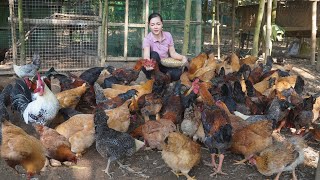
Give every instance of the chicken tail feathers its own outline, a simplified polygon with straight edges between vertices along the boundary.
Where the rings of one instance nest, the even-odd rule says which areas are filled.
[[[54,75],[56,74],[60,74],[53,68],[55,67],[51,67],[47,72],[45,72],[44,76],[48,77],[49,78]]]
[[[121,100],[122,98],[123,102],[124,102],[129,99],[136,95],[138,91],[134,89],[130,89],[132,90],[129,90],[126,92],[118,95]]]
[[[97,83],[94,83],[94,88],[96,100],[96,104],[99,105],[97,104],[103,103],[107,101],[107,99],[104,94],[103,91],[102,87]]]
[[[116,68],[112,66],[111,67],[110,65],[106,67],[106,69],[111,75],[116,69]]]
[[[94,67],[92,68],[91,68],[83,72],[79,77],[83,80],[87,82],[88,82],[89,85],[93,86],[95,82],[96,82],[99,77],[101,73],[105,68],[103,67]]]
[[[181,94],[181,80],[180,80],[176,82],[175,85],[173,94],[176,96],[177,96]]]
[[[303,79],[302,80],[301,76],[298,75],[296,81],[294,88],[296,92],[300,95],[301,95],[302,91],[303,93],[305,83]]]
[[[26,84],[22,79],[18,79],[12,90],[11,96],[13,108],[21,112],[22,115],[24,111],[27,108],[28,104],[32,101],[31,94],[31,93]]]
[[[0,124],[5,120],[9,120],[9,114],[7,110],[6,106],[8,106],[10,102],[10,93],[12,89],[12,85],[10,84],[5,87],[0,95]],[[0,127],[0,137],[1,135],[1,125]]]

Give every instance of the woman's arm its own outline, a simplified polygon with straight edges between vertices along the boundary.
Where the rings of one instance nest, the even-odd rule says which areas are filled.
[[[187,60],[187,57],[179,54],[179,53],[176,52],[174,46],[170,46],[169,49],[170,58],[171,57],[174,59],[180,60],[185,62],[186,64]]]
[[[143,52],[143,59],[150,59],[150,46],[146,46],[148,47],[144,47]]]

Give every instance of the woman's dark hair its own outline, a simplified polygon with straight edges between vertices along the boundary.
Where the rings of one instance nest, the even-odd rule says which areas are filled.
[[[148,19],[148,23],[150,23],[150,20],[156,17],[159,17],[162,23],[163,19],[162,21],[162,16],[158,13],[153,13],[149,15]]]

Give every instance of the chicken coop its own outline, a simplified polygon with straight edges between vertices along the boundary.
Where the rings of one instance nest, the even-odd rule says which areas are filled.
[[[149,14],[153,12],[160,12],[164,20],[164,30],[172,33],[177,52],[181,53],[183,44],[185,11],[186,0],[171,1],[167,0],[138,0],[134,1],[124,0],[110,0],[106,1],[96,0],[57,0],[25,0],[19,5],[19,1],[9,0],[10,1],[1,0],[1,21],[5,27],[1,27],[2,31],[7,33],[1,41],[0,46],[9,48],[9,53],[7,62],[11,62],[15,64],[22,64],[26,62],[20,62],[21,52],[21,44],[19,34],[19,29],[23,28],[25,43],[25,55],[27,63],[31,60],[33,53],[39,53],[42,61],[41,70],[46,70],[53,66],[58,70],[63,70],[67,71],[76,70],[81,70],[102,64],[101,52],[104,52],[106,64],[109,61],[135,61],[142,57],[142,42],[144,37],[148,32],[148,28],[147,19]],[[200,52],[201,46],[201,1],[192,0],[188,55],[194,55]],[[105,20],[105,32],[103,37],[103,13],[107,13]],[[18,14],[21,6],[22,16]],[[7,72],[0,71],[3,75]]]

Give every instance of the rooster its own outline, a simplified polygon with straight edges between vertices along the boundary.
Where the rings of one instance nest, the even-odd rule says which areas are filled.
[[[20,111],[26,124],[30,122],[44,125],[49,123],[55,117],[58,112],[59,108],[59,102],[56,97],[42,80],[39,73],[37,73],[38,78],[37,83],[36,89],[33,90],[33,95],[24,81],[20,79],[16,80],[16,83],[13,89],[12,96],[13,106],[15,109]]]

